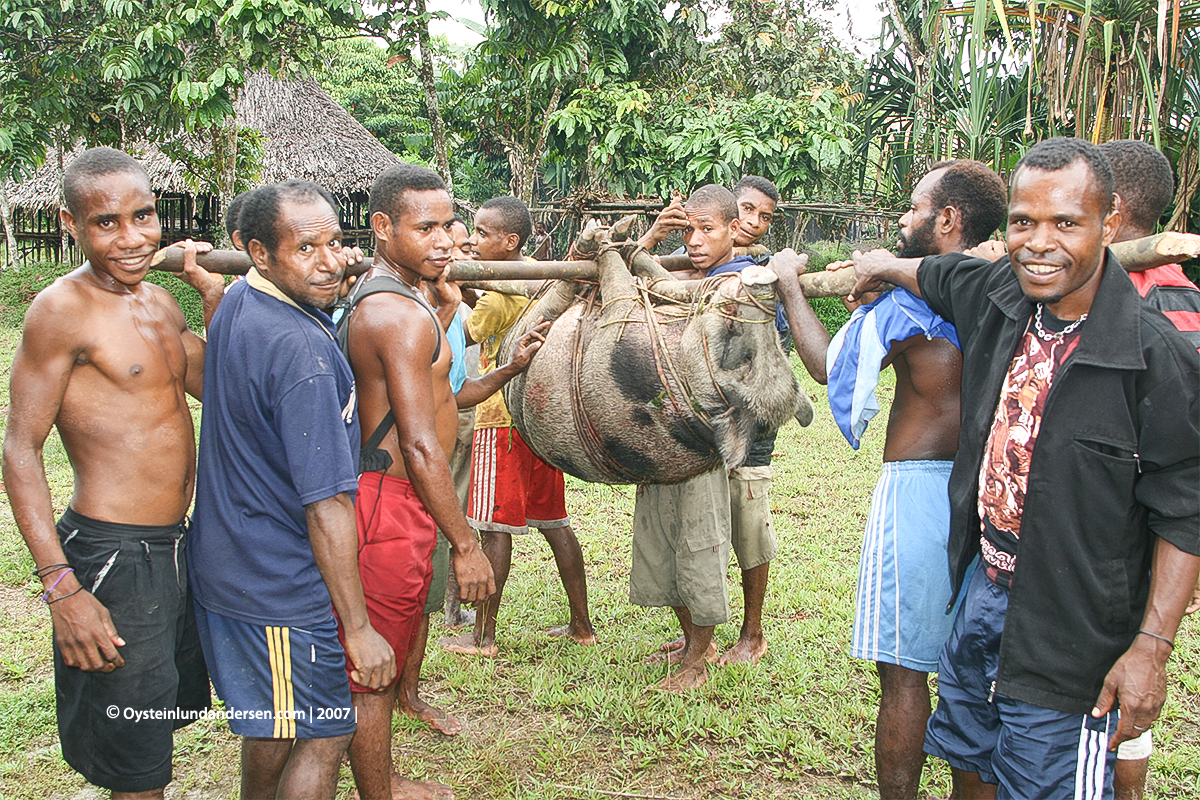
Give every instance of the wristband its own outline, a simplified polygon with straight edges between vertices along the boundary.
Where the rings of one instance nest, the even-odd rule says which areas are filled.
[[[35,577],[42,578],[58,570],[68,568],[71,566],[66,563],[62,563],[58,564],[54,564],[32,570],[32,573]]]
[[[1162,641],[1168,644],[1173,652],[1174,646],[1174,642],[1167,638],[1158,634],[1143,629],[1138,631],[1139,634],[1143,634]]]
[[[47,605],[51,605],[55,603],[59,602],[77,594],[83,591],[85,587],[81,586],[79,588],[72,592],[55,599],[47,601]]]
[[[45,590],[42,595],[42,600],[48,604],[51,604],[50,596],[53,591],[62,580],[69,574],[74,573],[74,569],[70,567],[66,567],[64,571],[60,574],[50,587]]]

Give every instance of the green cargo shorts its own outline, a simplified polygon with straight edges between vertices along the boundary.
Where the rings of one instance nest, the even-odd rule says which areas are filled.
[[[712,626],[726,622],[729,616],[728,592],[725,578],[729,563],[731,537],[729,482],[726,469],[721,468],[678,484],[640,486],[637,491],[634,514],[630,600],[633,604],[648,607],[688,607],[695,625]]]
[[[773,468],[769,466],[740,467],[729,472],[729,485],[731,500],[731,523],[732,545],[740,570],[746,571],[770,561],[778,554],[778,543],[772,524],[769,493]]]

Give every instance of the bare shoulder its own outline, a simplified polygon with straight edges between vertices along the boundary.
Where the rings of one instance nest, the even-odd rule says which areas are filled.
[[[168,290],[158,285],[144,280],[139,286],[139,290],[147,292],[149,297],[157,302],[170,317],[181,325],[181,329],[186,326],[186,321],[178,302]]]
[[[22,343],[26,346],[34,345],[52,347],[80,339],[82,332],[86,330],[86,320],[95,313],[94,288],[80,278],[80,268],[55,280],[52,284],[39,292],[30,305],[24,318]]]
[[[355,308],[351,320],[351,333],[370,334],[377,342],[380,335],[388,333],[404,332],[408,338],[435,340],[437,333],[432,312],[417,300],[393,292],[378,292],[362,299]]]

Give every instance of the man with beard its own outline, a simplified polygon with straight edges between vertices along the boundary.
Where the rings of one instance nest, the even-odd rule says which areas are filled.
[[[934,670],[954,618],[946,609],[954,602],[945,558],[950,510],[946,487],[958,441],[961,357],[955,329],[910,292],[898,287],[860,308],[832,342],[827,356],[831,411],[849,442],[856,450],[870,418],[879,410],[873,393],[881,368],[893,366],[897,384],[886,432],[883,473],[875,489],[862,551],[851,655],[876,662],[882,690],[875,739],[876,773],[882,798],[916,798],[924,759],[924,729],[931,712],[928,673]],[[909,209],[899,220],[899,255],[906,258],[962,251],[988,238],[1004,220],[1007,193],[1000,177],[977,161],[958,160],[936,163],[914,188]]]

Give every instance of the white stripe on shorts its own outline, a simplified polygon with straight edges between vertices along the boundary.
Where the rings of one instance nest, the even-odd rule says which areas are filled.
[[[496,454],[496,437],[497,427],[475,430],[473,445],[471,486],[473,519],[479,522],[491,522],[493,518],[495,502]]]
[[[853,644],[855,653],[863,652],[869,660],[877,660],[880,649],[879,639],[881,628],[879,621],[883,612],[882,571],[877,567],[886,552],[885,535],[890,530],[894,539],[896,525],[885,519],[886,515],[895,515],[897,506],[895,495],[895,474],[885,468],[881,477],[873,492],[872,507],[885,509],[885,513],[875,515],[869,519],[870,524],[865,531],[858,584],[859,597],[856,606],[859,611]],[[897,591],[893,597],[893,606],[890,610],[896,620],[893,628],[899,637],[900,598]],[[899,641],[892,644],[892,652],[899,652]],[[894,560],[893,568],[898,570],[898,560]],[[899,584],[898,574],[894,577],[895,585]],[[897,544],[893,541],[892,550]]]
[[[1088,725],[1089,715],[1083,715],[1077,754],[1077,761],[1074,800],[1100,800],[1103,796],[1107,747],[1109,738],[1108,726],[1111,719],[1111,714],[1106,719],[1105,730],[1089,730]]]

